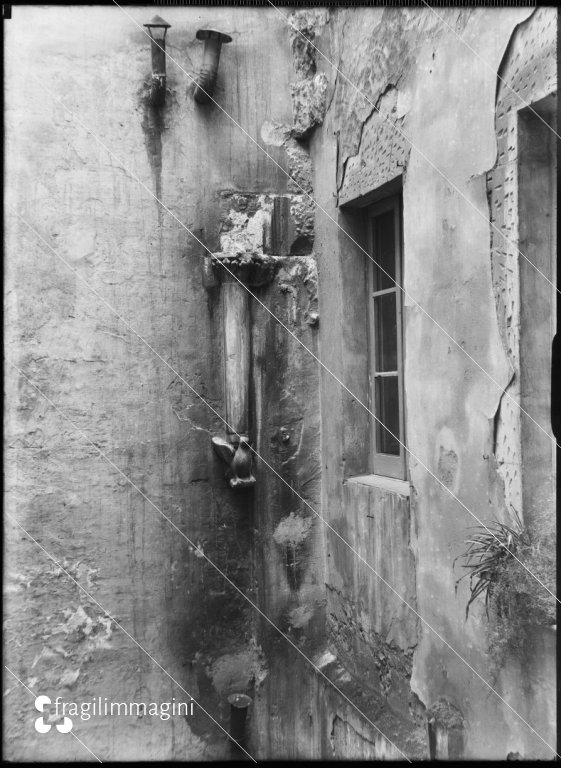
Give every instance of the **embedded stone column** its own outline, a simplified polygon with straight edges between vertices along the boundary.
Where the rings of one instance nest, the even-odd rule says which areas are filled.
[[[205,260],[204,271],[206,287],[221,287],[223,313],[224,385],[225,412],[227,439],[212,437],[214,450],[227,465],[226,475],[232,488],[248,487],[255,484],[252,468],[253,453],[250,448],[249,399],[251,334],[250,311],[251,294],[249,289],[264,285],[273,278],[277,261],[276,257],[265,255],[259,252],[225,253],[220,252]]]
[[[249,306],[250,296],[243,286],[231,279],[222,284],[224,356],[224,383],[227,429],[229,436],[248,435],[249,430],[248,413],[248,392],[250,361],[250,319]]]

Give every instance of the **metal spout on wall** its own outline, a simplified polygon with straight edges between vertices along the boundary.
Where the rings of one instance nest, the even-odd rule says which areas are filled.
[[[236,757],[241,758],[241,751],[239,747],[246,748],[247,735],[246,734],[246,725],[248,709],[252,702],[251,698],[244,694],[236,693],[228,696],[228,701],[230,705],[230,727],[229,731],[231,736],[237,743],[232,742],[232,752]]]
[[[196,34],[197,39],[205,41],[202,67],[198,79],[194,97],[196,102],[200,104],[209,103],[214,91],[217,76],[222,44],[231,42],[232,38],[226,34],[215,30],[207,29],[199,29]]]
[[[156,15],[150,22],[143,25],[147,29],[151,39],[152,76],[150,87],[150,104],[153,106],[159,106],[163,105],[165,101],[166,81],[166,66],[165,43],[166,34],[171,25],[159,16]]]

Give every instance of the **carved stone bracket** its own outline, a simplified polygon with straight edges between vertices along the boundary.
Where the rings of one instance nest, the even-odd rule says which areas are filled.
[[[281,261],[278,257],[255,252],[242,252],[238,253],[226,252],[219,252],[207,257],[208,261],[204,268],[207,274],[210,268],[215,281],[214,285],[238,280],[250,287],[259,287],[271,282]]]

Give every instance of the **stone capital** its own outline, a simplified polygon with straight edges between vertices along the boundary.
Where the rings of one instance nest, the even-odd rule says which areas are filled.
[[[273,279],[280,261],[278,257],[255,252],[234,253],[230,252],[213,253],[210,259],[211,268],[217,280],[221,283],[240,281],[249,287],[257,287],[267,284]]]

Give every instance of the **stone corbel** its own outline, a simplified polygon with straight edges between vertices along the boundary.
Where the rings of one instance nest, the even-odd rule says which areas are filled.
[[[250,289],[264,285],[273,279],[278,259],[264,254],[243,252],[245,253],[216,253],[205,260],[204,272],[206,288],[220,287],[223,310],[224,384],[226,415],[228,430],[227,439],[216,436],[212,438],[213,447],[218,456],[228,465],[226,475],[232,489],[252,487],[256,482],[252,469],[252,454],[249,438],[249,394],[251,338],[250,315],[250,294],[244,285]]]

